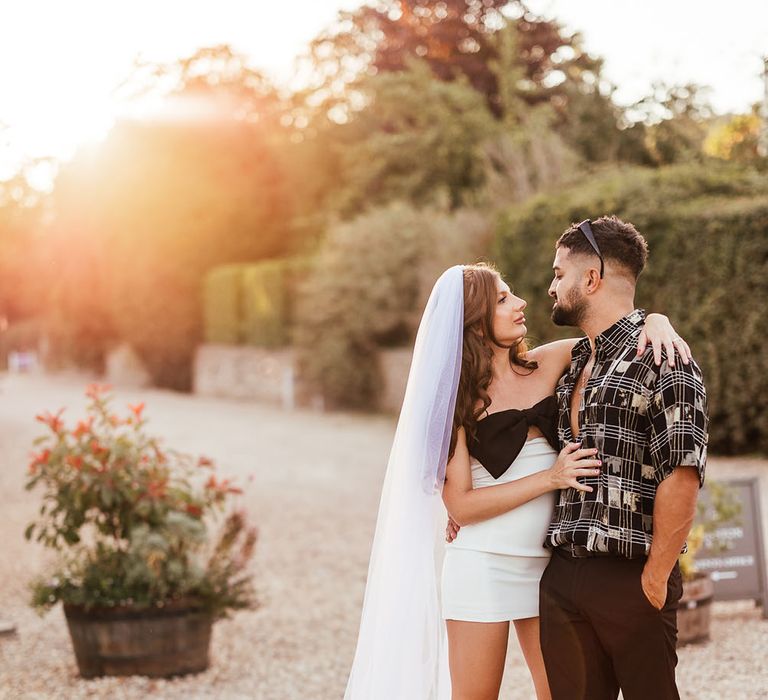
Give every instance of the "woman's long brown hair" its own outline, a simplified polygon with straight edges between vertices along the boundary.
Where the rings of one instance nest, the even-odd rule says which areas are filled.
[[[525,359],[528,346],[525,339],[511,346],[506,346],[498,341],[492,331],[498,293],[499,272],[490,264],[464,265],[464,316],[462,362],[448,459],[452,459],[456,446],[459,427],[464,427],[468,444],[475,437],[477,419],[492,404],[487,390],[492,378],[493,344],[502,347],[509,347],[509,363],[532,371],[538,367],[535,361]]]

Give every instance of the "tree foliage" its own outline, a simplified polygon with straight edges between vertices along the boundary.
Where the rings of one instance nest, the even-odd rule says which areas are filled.
[[[104,343],[116,336],[136,346],[158,384],[184,390],[190,385],[190,358],[202,336],[201,287],[205,272],[217,264],[276,256],[291,250],[291,194],[281,159],[281,134],[272,121],[248,118],[263,84],[253,85],[254,75],[247,71],[218,81],[208,73],[205,80],[193,76],[167,97],[166,107],[171,113],[155,120],[121,122],[113,128],[105,143],[95,152],[83,152],[61,171],[53,196],[56,213],[55,237],[67,244],[59,249],[62,274],[55,294],[58,303],[82,341],[92,333],[78,333],[99,319],[98,335]],[[231,101],[237,85],[245,96],[242,103]],[[191,72],[189,61],[183,63],[182,77]],[[200,92],[206,85],[211,94],[201,101]],[[260,100],[270,99],[271,92],[265,88]],[[221,94],[208,85],[225,85]]]
[[[761,160],[758,149],[761,121],[759,114],[755,110],[749,114],[735,115],[723,123],[715,126],[708,135],[704,145],[705,154],[725,160],[731,160],[744,163],[759,164]]]
[[[710,410],[710,447],[714,453],[743,453],[768,450],[768,363],[759,349],[768,330],[761,306],[754,301],[767,298],[766,265],[768,258],[768,186],[759,172],[711,162],[605,173],[553,195],[535,197],[520,206],[509,208],[498,225],[494,256],[512,287],[530,303],[525,312],[536,340],[549,340],[574,331],[555,327],[550,321],[551,301],[547,296],[556,239],[573,222],[613,213],[635,224],[648,241],[650,252],[648,265],[638,284],[638,306],[668,314],[678,331],[688,341],[704,374]]]
[[[365,5],[357,10],[340,13],[337,23],[313,41],[310,47],[310,55],[316,67],[315,99],[326,100],[332,107],[339,100],[348,99],[361,73],[401,72],[413,58],[424,60],[434,77],[443,82],[450,82],[463,76],[472,87],[484,97],[491,112],[499,119],[505,113],[498,74],[492,68],[499,55],[493,36],[502,28],[511,26],[515,32],[518,49],[516,59],[522,72],[520,88],[529,104],[553,101],[564,111],[567,107],[566,82],[574,81],[587,85],[600,65],[582,50],[577,37],[566,37],[556,22],[541,19],[528,11],[523,2],[503,0],[387,0],[375,5]]]
[[[412,340],[424,304],[436,277],[450,265],[478,259],[490,246],[491,225],[481,213],[464,210],[452,212],[432,207],[418,209],[401,202],[393,202],[348,221],[336,223],[329,231],[327,239],[307,280],[300,298],[296,339],[300,352],[302,374],[326,400],[328,406],[373,410],[378,407],[377,397],[381,386],[378,349],[402,344]]]

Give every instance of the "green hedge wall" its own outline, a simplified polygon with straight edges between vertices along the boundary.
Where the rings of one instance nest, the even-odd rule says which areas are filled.
[[[309,263],[303,259],[290,259],[268,260],[259,263],[221,266],[210,271],[205,279],[203,300],[206,341],[214,343],[243,344],[271,348],[282,347],[290,342],[294,316],[296,289],[299,280],[306,272]]]
[[[493,255],[512,288],[530,302],[527,310],[533,342],[547,341],[574,332],[556,327],[550,321],[551,301],[547,296],[556,239],[571,223],[612,213],[635,224],[648,241],[650,252],[648,265],[639,282],[637,304],[649,310],[666,313],[689,344],[704,373],[710,405],[710,451],[726,454],[768,453],[768,354],[763,350],[768,336],[768,179],[753,172],[710,163],[700,166],[677,166],[650,171],[636,170],[586,175],[583,185],[535,199],[503,213],[498,224]]]
[[[226,265],[214,268],[207,274],[204,280],[203,307],[205,336],[206,342],[226,344],[238,344],[241,340],[240,326],[243,265]]]

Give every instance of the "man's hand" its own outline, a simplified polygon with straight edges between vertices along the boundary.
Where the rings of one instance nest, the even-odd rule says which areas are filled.
[[[446,528],[446,542],[451,543],[456,537],[460,528],[460,527],[449,515],[448,522]]]
[[[646,597],[649,601],[656,609],[661,610],[666,602],[667,594],[667,585],[668,575],[664,577],[657,575],[650,571],[646,563],[641,576],[641,583],[642,589]]]

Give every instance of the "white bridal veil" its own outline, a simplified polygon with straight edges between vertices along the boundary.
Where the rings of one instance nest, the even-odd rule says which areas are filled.
[[[426,306],[416,338],[407,387],[386,472],[372,549],[357,646],[344,700],[449,700],[450,690],[446,633],[439,606],[436,561],[437,534],[445,523],[441,497],[461,365],[463,330],[463,267],[457,266],[447,269],[436,282]]]

